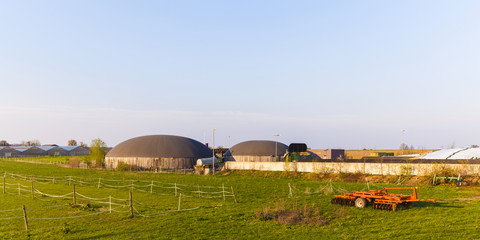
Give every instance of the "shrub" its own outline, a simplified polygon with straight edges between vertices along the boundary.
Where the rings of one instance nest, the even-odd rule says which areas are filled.
[[[119,171],[134,171],[138,170],[138,167],[135,165],[128,164],[123,162],[119,162],[116,169]]]
[[[79,159],[77,157],[73,157],[69,159],[69,163],[70,167],[74,168],[78,168],[80,163]]]

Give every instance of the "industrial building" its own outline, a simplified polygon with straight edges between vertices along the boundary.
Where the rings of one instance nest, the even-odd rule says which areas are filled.
[[[253,140],[239,143],[233,146],[226,152],[224,156],[226,161],[249,162],[274,162],[285,161],[285,156],[284,156],[288,149],[288,146],[282,143],[274,141],[264,140]]]
[[[130,139],[123,142],[114,147],[106,156],[105,161],[106,168],[117,168],[118,164],[122,162],[143,169],[159,170],[180,169],[188,169],[193,167],[198,159],[203,158],[212,157],[212,151],[205,145],[195,140],[185,137],[169,135],[151,135],[147,136],[143,136]]]
[[[310,151],[315,154],[320,158],[323,159],[344,159],[345,157],[345,150],[343,149],[318,149]]]
[[[51,156],[76,156],[89,155],[90,151],[89,147],[77,146],[2,146],[0,149],[0,158],[25,157]]]
[[[480,148],[475,148],[469,147],[471,148],[461,148],[443,149],[437,150],[429,153],[423,156],[419,157],[419,159],[442,159],[461,160],[480,159]]]

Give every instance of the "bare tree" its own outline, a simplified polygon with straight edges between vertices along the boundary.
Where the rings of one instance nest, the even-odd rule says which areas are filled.
[[[400,145],[400,150],[409,150],[409,148],[407,144],[403,143]]]
[[[79,145],[81,147],[87,147],[87,144],[83,143],[85,142],[80,142]]]
[[[67,146],[77,146],[77,141],[73,139],[69,140],[68,139]]]
[[[1,140],[0,142],[0,146],[9,146],[9,143],[5,140]]]
[[[479,145],[474,144],[470,146],[472,147],[470,148],[479,148]]]
[[[23,146],[40,146],[41,144],[39,140],[30,140],[28,141],[22,141],[21,144]]]

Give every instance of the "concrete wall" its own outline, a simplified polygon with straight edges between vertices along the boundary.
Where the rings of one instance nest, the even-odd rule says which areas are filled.
[[[480,175],[480,164],[474,164],[468,163],[464,164],[432,163],[386,163],[342,162],[299,162],[295,163],[275,162],[225,162],[225,169],[236,170],[249,170],[272,171],[293,171],[304,172],[327,173],[360,173],[376,175],[417,175],[419,176],[430,175],[442,169],[450,169],[457,174],[466,175]]]

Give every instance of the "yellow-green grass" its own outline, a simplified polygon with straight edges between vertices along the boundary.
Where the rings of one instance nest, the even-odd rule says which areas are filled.
[[[0,161],[0,171],[7,172],[7,184],[19,184],[29,187],[32,182],[11,177],[10,172],[38,178],[55,176],[57,180],[70,176],[84,180],[82,186],[76,183],[76,191],[86,196],[100,198],[111,196],[117,198],[128,198],[129,188],[110,189],[93,185],[94,179],[127,180],[135,179],[135,184],[148,184],[149,180],[156,183],[186,185],[191,189],[198,185],[206,191],[210,191],[207,187],[233,186],[239,204],[235,204],[232,197],[222,198],[199,198],[192,196],[181,199],[181,209],[200,207],[194,211],[168,212],[164,210],[177,210],[179,198],[169,189],[159,189],[150,195],[148,187],[143,189],[147,192],[134,190],[133,195],[135,208],[144,215],[165,214],[148,218],[136,215],[131,219],[128,213],[113,213],[103,212],[97,215],[76,218],[44,220],[38,220],[34,218],[51,218],[71,216],[81,216],[108,210],[108,204],[92,203],[88,206],[74,207],[66,205],[73,202],[72,197],[58,198],[51,198],[36,194],[34,200],[27,188],[18,196],[13,185],[8,189],[7,194],[0,194],[0,218],[15,217],[23,215],[21,211],[1,212],[3,210],[18,209],[25,205],[29,219],[29,231],[25,230],[23,218],[0,220],[0,239],[383,239],[391,238],[404,239],[430,239],[434,238],[451,239],[479,239],[480,235],[478,216],[480,212],[479,200],[473,196],[478,195],[478,188],[457,188],[453,186],[420,186],[419,197],[437,199],[440,203],[415,203],[412,207],[399,212],[376,210],[371,207],[363,209],[329,204],[332,197],[329,180],[316,181],[307,179],[301,174],[246,172],[221,172],[213,176],[124,172],[105,170],[62,168],[58,166],[18,162]],[[331,222],[327,225],[321,226],[301,225],[287,225],[255,218],[255,213],[267,207],[275,208],[278,201],[296,202],[298,206],[313,205]],[[66,182],[34,182],[34,187],[42,192],[61,195],[72,191],[74,187]],[[331,186],[334,190],[343,189],[350,191],[363,189],[367,186],[362,183],[333,182]],[[128,203],[118,209],[128,211]],[[370,188],[381,188],[383,184],[369,186]],[[293,198],[289,197],[290,193],[289,183],[293,192]],[[85,204],[90,202],[79,200],[78,204]]]

